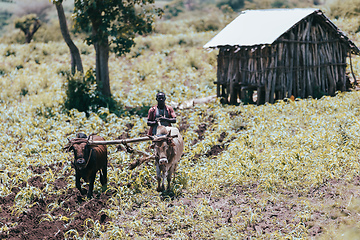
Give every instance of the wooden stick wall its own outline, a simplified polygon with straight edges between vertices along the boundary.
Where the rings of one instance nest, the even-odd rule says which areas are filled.
[[[314,17],[309,17],[296,26],[271,45],[267,45],[236,48],[232,47],[221,48],[218,57],[218,70],[217,74],[218,80],[218,96],[222,96],[229,100],[231,104],[235,104],[238,98],[243,99],[247,96],[246,92],[257,91],[258,99],[258,104],[265,102],[273,103],[277,99],[291,98],[291,96],[305,98],[309,96],[315,97],[320,97],[323,95],[334,95],[337,90],[344,91],[346,88],[346,60],[347,54],[350,50],[346,44],[340,40],[334,31],[330,31],[324,24],[320,24]]]

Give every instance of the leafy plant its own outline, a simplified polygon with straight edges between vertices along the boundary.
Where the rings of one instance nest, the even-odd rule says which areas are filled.
[[[76,76],[67,75],[67,80],[64,85],[65,89],[66,97],[64,104],[65,109],[70,110],[74,108],[81,112],[86,112],[89,116],[90,112],[96,112],[102,107],[106,107],[112,110],[116,110],[116,102],[111,98],[106,97],[100,92],[98,90],[96,83],[94,71],[90,69],[86,73],[84,77],[79,74],[74,75]]]

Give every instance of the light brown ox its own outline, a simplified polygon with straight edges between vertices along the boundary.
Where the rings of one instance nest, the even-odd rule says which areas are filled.
[[[154,148],[155,162],[156,166],[157,178],[158,185],[156,190],[160,192],[165,190],[165,177],[167,180],[168,184],[166,189],[169,190],[172,178],[175,177],[175,172],[178,164],[182,155],[184,146],[183,139],[179,131],[176,127],[157,126],[157,136],[162,135],[166,135],[166,139],[158,140],[154,139],[152,147]]]

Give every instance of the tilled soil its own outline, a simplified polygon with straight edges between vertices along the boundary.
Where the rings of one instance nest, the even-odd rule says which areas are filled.
[[[356,204],[360,203],[360,177],[356,177],[352,182],[339,179],[330,180],[324,183],[319,187],[312,189],[306,194],[300,194],[296,191],[286,191],[275,193],[275,197],[258,189],[256,182],[249,186],[236,186],[226,189],[226,194],[214,196],[210,193],[200,193],[190,198],[188,194],[181,195],[177,197],[171,196],[170,206],[183,205],[191,215],[196,215],[196,210],[203,199],[207,199],[209,206],[221,212],[213,221],[218,222],[220,226],[229,226],[242,225],[241,233],[250,237],[268,236],[273,233],[287,234],[298,226],[302,226],[307,231],[307,237],[313,238],[318,237],[327,231],[326,226],[337,226],[348,223],[349,220],[360,222],[360,209]],[[68,188],[68,184],[65,180],[69,175],[57,179],[53,184],[53,188],[64,193],[60,195],[50,194],[41,199],[32,199],[26,211],[18,214],[14,210],[15,197],[22,187],[28,185],[43,190],[44,188],[43,180],[40,174],[50,170],[54,173],[59,173],[64,166],[60,163],[44,167],[30,167],[34,174],[27,182],[13,188],[8,196],[0,197],[0,227],[7,226],[7,231],[0,232],[0,239],[64,239],[64,234],[70,230],[76,230],[81,238],[86,233],[86,218],[105,226],[109,221],[115,221],[102,212],[108,208],[107,202],[114,194],[110,191],[94,193],[94,198],[86,201],[75,187]],[[233,139],[224,141],[227,135],[224,131],[220,136],[219,141],[203,156],[214,157],[226,149],[227,143]],[[199,140],[203,138],[207,125],[202,123],[198,129]],[[132,216],[137,216],[140,210],[134,207],[128,214]],[[171,238],[171,233],[166,233],[158,238]],[[200,156],[195,155],[193,162],[198,162]],[[196,237],[189,233],[189,238]],[[160,198],[164,201],[169,201],[168,199]],[[303,216],[298,214],[308,212]]]
[[[242,233],[251,236],[259,236],[272,233],[276,231],[286,233],[290,227],[302,223],[307,230],[309,238],[321,235],[324,231],[324,227],[333,224],[346,223],[346,219],[354,213],[349,204],[355,199],[359,199],[360,187],[360,177],[357,177],[351,184],[343,180],[331,180],[319,187],[310,191],[306,196],[292,192],[284,192],[274,201],[267,197],[266,203],[261,206],[260,202],[264,199],[264,194],[258,190],[256,184],[246,187],[240,186],[234,188],[224,197],[213,197],[207,193],[200,193],[190,199],[185,197],[179,197],[172,200],[172,205],[184,205],[190,212],[194,212],[201,200],[205,198],[209,200],[209,205],[215,209],[219,209],[221,213],[216,221],[230,226],[236,224],[244,224],[238,217],[248,215],[254,210],[258,217],[252,222],[247,223]],[[71,229],[75,229],[82,237],[86,229],[84,222],[87,219],[97,220],[102,226],[111,220],[106,214],[99,214],[100,211],[107,208],[107,201],[111,196],[111,192],[99,193],[92,199],[85,201],[75,188],[66,189],[67,183],[62,179],[58,179],[54,184],[59,189],[63,189],[65,193],[59,196],[49,195],[42,199],[33,199],[27,211],[17,215],[13,211],[14,200],[19,188],[13,188],[12,193],[5,197],[0,198],[1,209],[0,214],[0,222],[2,226],[7,225],[9,230],[0,233],[0,239],[63,239],[66,232]],[[303,210],[305,201],[315,209],[307,218],[302,218],[297,214]],[[28,184],[39,189],[44,188],[41,176],[36,176],[28,180]],[[49,206],[50,203],[61,203],[61,207],[57,207],[52,210]],[[133,209],[132,215],[137,215],[138,209]],[[54,220],[49,219],[49,215],[58,217]],[[45,169],[33,169],[39,173]],[[168,234],[162,237],[172,237]]]
[[[21,190],[17,187],[11,189],[12,193],[5,197],[0,197],[0,203],[1,207],[0,216],[0,220],[1,226],[7,225],[9,229],[5,232],[0,232],[0,239],[64,239],[64,233],[71,229],[76,229],[81,236],[84,230],[84,221],[89,218],[97,220],[102,224],[106,223],[110,219],[104,214],[98,215],[99,211],[106,208],[106,201],[111,197],[111,193],[101,194],[90,200],[84,201],[83,197],[79,195],[77,188],[71,188],[67,189],[67,184],[63,178],[59,178],[53,183],[54,189],[58,190],[62,189],[65,193],[61,195],[48,195],[43,199],[36,198],[32,200],[27,211],[17,215],[13,211],[13,207],[16,195]],[[28,180],[28,184],[41,190],[44,188],[43,179],[39,176],[34,176]],[[43,173],[47,169],[41,168],[32,169],[34,173]],[[55,207],[52,211],[48,205],[52,203],[58,204],[62,203],[60,207]],[[53,170],[57,170],[54,166],[50,166]],[[56,217],[55,219],[51,219],[51,216]]]

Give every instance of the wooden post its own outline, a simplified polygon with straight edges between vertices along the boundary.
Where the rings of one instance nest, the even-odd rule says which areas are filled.
[[[357,81],[353,70],[353,67],[351,55],[351,48],[349,51],[350,65],[352,75],[354,80],[354,84],[357,85]]]
[[[219,53],[217,57],[217,84],[216,82],[217,88],[217,97],[221,97],[220,88],[222,79],[221,78],[221,69],[223,68],[222,63],[222,59],[223,57],[221,53],[223,52],[219,51]]]

